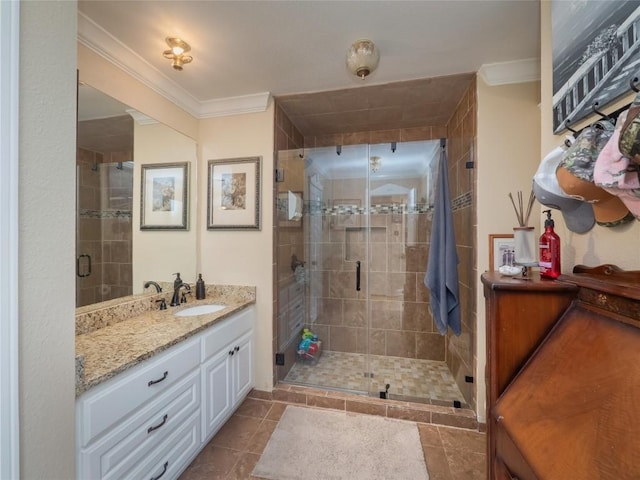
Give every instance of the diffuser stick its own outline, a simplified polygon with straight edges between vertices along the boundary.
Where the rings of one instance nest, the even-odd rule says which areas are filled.
[[[515,212],[519,227],[526,227],[530,216],[535,198],[533,191],[530,191],[528,202],[525,211],[524,200],[522,191],[517,191],[517,205],[511,192],[508,195],[510,199]]]
[[[531,190],[526,212],[524,219],[524,224],[527,225],[532,209],[535,200],[535,196],[533,191]]]
[[[519,226],[523,226],[522,220],[519,212],[512,195],[510,192],[508,195],[510,199],[519,224]]]

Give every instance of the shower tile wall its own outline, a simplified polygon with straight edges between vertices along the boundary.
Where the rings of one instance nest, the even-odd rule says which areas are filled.
[[[317,264],[311,267],[311,302],[317,302],[317,318],[311,320],[314,330],[323,341],[323,349],[337,352],[365,353],[369,341],[370,354],[444,361],[446,344],[445,339],[436,332],[428,308],[428,294],[423,282],[428,252],[427,234],[430,220],[430,213],[371,213],[369,217],[371,258],[367,259],[365,237],[366,217],[359,213],[342,213],[340,209],[326,209],[322,214],[322,231],[312,232],[309,252],[318,252]],[[333,181],[331,187],[325,187],[325,191],[333,191],[335,197],[343,196],[345,192],[363,191],[362,180],[344,180],[339,182]],[[367,288],[371,301],[371,331],[368,337],[366,326],[366,296]],[[355,260],[360,260],[363,274],[360,292],[356,291]],[[377,198],[376,203],[391,205],[401,203],[392,198]],[[365,199],[352,199],[356,205],[362,205]],[[414,232],[415,238],[407,239],[407,230]],[[338,199],[339,204],[350,200]],[[369,277],[365,274],[370,269]]]

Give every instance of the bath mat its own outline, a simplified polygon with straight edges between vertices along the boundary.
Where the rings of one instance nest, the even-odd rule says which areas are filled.
[[[272,480],[346,480],[397,479],[427,480],[428,476],[417,426],[412,422],[376,416],[293,406],[287,406],[252,475]]]

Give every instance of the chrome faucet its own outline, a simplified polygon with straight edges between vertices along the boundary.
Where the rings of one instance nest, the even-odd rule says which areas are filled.
[[[156,292],[159,293],[163,292],[162,291],[162,289],[158,283],[154,281],[148,281],[144,283],[144,287],[145,289],[149,287],[149,286],[153,286],[156,288]]]

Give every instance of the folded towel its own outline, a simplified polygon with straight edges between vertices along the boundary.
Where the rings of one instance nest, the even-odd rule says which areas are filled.
[[[430,291],[430,298],[431,310],[438,330],[441,335],[446,334],[448,326],[457,335],[461,335],[461,323],[457,264],[458,260],[448,186],[447,164],[445,148],[443,140],[439,161],[431,236],[431,241],[424,283]]]

